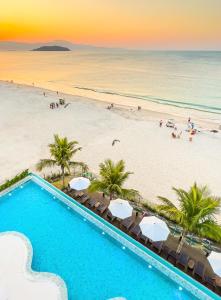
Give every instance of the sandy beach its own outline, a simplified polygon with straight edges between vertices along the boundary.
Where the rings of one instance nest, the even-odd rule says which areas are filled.
[[[212,133],[207,129],[218,129],[219,123],[219,117],[211,114],[198,111],[189,110],[153,103],[131,99],[123,106],[117,106],[111,110],[107,110],[108,101],[117,104],[122,103],[120,98],[113,99],[106,96],[98,101],[81,96],[62,94],[40,88],[0,81],[0,97],[1,101],[0,116],[1,143],[0,158],[0,183],[26,168],[36,172],[35,165],[40,158],[47,158],[49,154],[47,145],[53,141],[53,134],[58,134],[78,141],[83,148],[81,152],[77,154],[76,159],[84,161],[88,164],[91,171],[97,173],[99,163],[108,158],[115,160],[124,159],[128,170],[134,172],[127,183],[130,187],[138,190],[144,198],[152,202],[156,202],[159,195],[173,198],[171,186],[187,188],[195,181],[199,184],[207,184],[215,196],[221,196],[220,174],[221,158],[219,151],[221,144],[221,133]],[[165,121],[170,118],[175,119],[178,130],[183,132],[180,139],[171,139],[172,129],[165,127]],[[189,136],[186,131],[188,118],[190,116],[201,132],[194,136],[192,143],[188,141]],[[57,102],[59,98],[65,98],[66,103],[70,103],[66,108],[62,107],[53,110],[49,108],[50,102]],[[115,146],[111,146],[114,139],[121,140]],[[160,118],[164,123],[162,128],[158,127]],[[142,107],[142,111],[137,111],[138,102]]]

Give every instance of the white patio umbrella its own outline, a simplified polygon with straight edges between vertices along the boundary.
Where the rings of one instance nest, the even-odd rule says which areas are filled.
[[[118,217],[116,218],[124,219],[128,217],[132,216],[133,207],[130,205],[128,201],[120,199],[115,199],[117,200],[111,200],[108,209],[109,207],[109,209],[113,216]]]
[[[215,273],[219,276],[221,277],[221,253],[216,252],[212,251],[210,255],[208,256],[208,260],[214,272]]]
[[[78,178],[73,178],[69,183],[70,187],[75,190],[79,191],[84,190],[88,188],[90,184],[90,180],[88,178],[82,177],[76,177]]]
[[[139,225],[141,229],[142,234],[147,237],[153,241],[161,241],[166,240],[170,232],[170,231],[166,223],[160,219],[154,216],[149,216],[151,217],[144,217],[140,223]]]

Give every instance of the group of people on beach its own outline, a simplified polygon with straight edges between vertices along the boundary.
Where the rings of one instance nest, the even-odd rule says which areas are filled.
[[[177,137],[179,140],[182,134],[182,132],[181,130],[178,134],[177,132],[177,128],[175,127],[173,132],[172,133],[172,138],[176,139]]]
[[[178,133],[176,125],[170,120],[168,120],[166,124],[166,128],[167,127],[173,128],[173,132],[171,133],[171,137],[174,139],[180,139],[181,135],[182,135],[182,131],[181,131]],[[195,130],[195,124],[190,120],[192,119],[188,118],[187,126],[187,130],[189,133],[189,141],[192,142],[193,138],[193,137],[197,132],[196,128]],[[159,127],[162,127],[163,125],[163,120],[160,120],[159,125]]]
[[[114,106],[114,104],[112,103],[106,107],[108,108],[106,109],[111,110]]]
[[[50,109],[54,109],[59,107],[59,104],[57,103],[52,102],[51,104],[50,102]]]
[[[54,104],[54,102],[50,103],[50,109],[60,108],[59,107],[61,104],[62,106],[65,105],[65,100],[63,99],[59,99],[59,103],[55,102]]]

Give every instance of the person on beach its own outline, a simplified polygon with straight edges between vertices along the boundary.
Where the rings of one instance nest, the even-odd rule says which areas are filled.
[[[189,116],[188,121],[189,124],[191,122],[191,118]]]
[[[138,111],[142,110],[141,109],[141,106],[138,106]]]
[[[108,107],[107,105],[107,109],[110,110],[114,107],[114,104],[112,102]]]
[[[182,131],[180,131],[180,132],[177,136],[177,137],[179,140],[182,134]]]
[[[193,135],[197,132],[195,130],[191,130],[189,136],[189,140],[191,143],[193,139]]]
[[[47,95],[45,94],[47,93],[43,92],[44,97]]]
[[[175,133],[176,132],[172,132],[172,138],[176,139],[175,138],[177,137]]]
[[[163,123],[162,119],[161,121],[160,119],[159,126],[162,127]]]

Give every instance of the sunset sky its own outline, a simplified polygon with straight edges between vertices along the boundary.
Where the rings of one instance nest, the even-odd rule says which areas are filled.
[[[0,2],[0,40],[26,41],[33,42],[38,41],[67,40],[72,42],[97,45],[140,48],[155,49],[221,49],[221,0],[104,0],[9,0]]]

